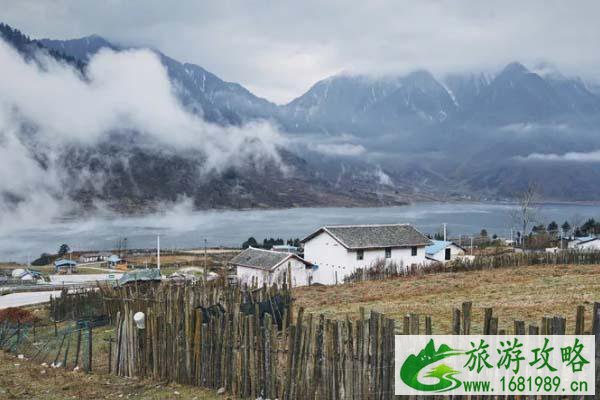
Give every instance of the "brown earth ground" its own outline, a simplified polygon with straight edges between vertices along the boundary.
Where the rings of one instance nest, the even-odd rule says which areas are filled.
[[[434,334],[451,334],[452,308],[459,308],[464,301],[473,301],[472,334],[481,333],[483,322],[483,307],[493,307],[495,316],[499,317],[500,329],[505,329],[511,334],[514,319],[525,320],[527,324],[534,323],[539,325],[542,317],[560,315],[567,318],[567,333],[573,333],[576,307],[583,304],[586,308],[585,331],[592,329],[590,319],[594,301],[600,301],[600,265],[577,265],[573,266],[536,266],[453,273],[446,273],[393,279],[384,281],[372,281],[340,286],[316,286],[294,289],[295,304],[304,307],[307,312],[322,313],[329,317],[344,318],[347,314],[357,318],[360,307],[384,313],[399,322],[408,313],[432,316]],[[402,324],[396,323],[398,331]]]
[[[224,400],[230,397],[222,395],[217,395],[214,390],[206,390],[189,386],[121,378],[104,374],[76,372],[70,371],[60,368],[55,369],[42,366],[38,363],[19,359],[14,355],[8,354],[0,351],[0,399],[43,399],[47,400],[68,399],[183,399],[210,400]]]

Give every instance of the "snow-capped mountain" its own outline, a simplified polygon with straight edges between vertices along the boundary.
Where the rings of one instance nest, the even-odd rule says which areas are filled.
[[[404,74],[375,77],[362,75],[341,74],[318,81],[305,93],[288,104],[279,106],[255,95],[241,85],[225,81],[198,65],[177,61],[153,49],[159,56],[184,105],[208,121],[223,125],[240,125],[248,121],[271,120],[293,144],[286,151],[286,159],[303,171],[301,181],[315,193],[333,188],[329,193],[335,197],[344,184],[347,190],[344,196],[367,197],[381,188],[377,176],[385,169],[385,189],[405,200],[417,193],[427,193],[423,198],[468,197],[504,198],[511,196],[531,180],[539,181],[548,198],[566,200],[594,200],[600,197],[600,189],[593,185],[594,177],[600,176],[600,163],[563,162],[560,155],[569,152],[582,153],[598,151],[600,147],[597,131],[600,121],[600,84],[566,76],[547,63],[529,68],[517,62],[501,67],[495,72],[468,72],[437,77],[425,70]],[[26,45],[47,48],[57,57],[76,63],[82,68],[92,55],[104,48],[120,51],[124,48],[95,35],[83,38],[63,41],[45,39]],[[243,181],[247,198],[252,198],[252,191],[266,189],[238,171],[232,181],[215,177],[211,185],[229,193]],[[312,199],[278,201],[278,195],[267,191],[269,195],[264,197],[254,193],[255,203],[284,205],[309,204]],[[155,160],[159,166],[187,165],[184,161]],[[193,163],[185,167],[189,182],[193,182]],[[233,203],[234,196],[227,195],[224,204]],[[287,180],[281,176],[275,179],[282,184]],[[178,188],[170,186],[169,192],[178,193]],[[209,205],[219,201],[212,198]],[[550,180],[547,171],[552,171]]]

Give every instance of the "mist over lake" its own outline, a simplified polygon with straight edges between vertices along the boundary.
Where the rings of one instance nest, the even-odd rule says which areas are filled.
[[[410,223],[425,233],[434,233],[440,230],[442,223],[447,223],[449,236],[478,234],[484,227],[490,234],[508,237],[512,226],[511,211],[515,206],[510,204],[452,203],[420,203],[406,206],[371,208],[302,208],[267,210],[193,211],[185,207],[177,207],[162,213],[142,216],[124,217],[108,216],[58,220],[38,226],[18,227],[3,231],[0,240],[0,261],[26,261],[28,256],[33,259],[43,252],[56,252],[61,243],[67,243],[74,251],[87,250],[106,250],[115,248],[118,238],[127,238],[128,248],[155,248],[156,236],[160,233],[162,249],[185,249],[202,247],[206,238],[208,246],[239,247],[250,235],[261,241],[264,237],[301,238],[323,225],[336,224]],[[582,223],[587,218],[600,216],[600,205],[546,204],[540,207],[540,223],[548,223],[553,220],[560,224],[565,221]]]

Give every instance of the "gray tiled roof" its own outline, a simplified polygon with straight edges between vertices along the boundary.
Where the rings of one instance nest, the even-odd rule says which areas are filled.
[[[341,226],[325,226],[302,241],[308,241],[322,231],[327,231],[338,240],[341,244],[350,249],[375,248],[418,246],[425,246],[432,243],[429,239],[409,224],[388,224],[386,225],[363,225]]]
[[[254,248],[250,247],[239,254],[230,261],[230,264],[237,265],[266,270],[270,270],[291,256],[299,259],[299,257],[289,253]]]

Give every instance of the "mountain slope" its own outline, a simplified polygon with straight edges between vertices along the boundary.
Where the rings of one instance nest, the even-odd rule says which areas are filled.
[[[427,71],[418,71],[406,76],[376,79],[363,76],[335,76],[316,83],[308,92],[282,107],[282,120],[291,131],[320,131],[336,132],[348,131],[356,133],[367,134],[374,131],[395,131],[401,126],[425,125],[442,121],[456,111],[456,105],[446,89]]]
[[[279,106],[256,96],[239,84],[225,81],[198,65],[179,62],[153,49],[161,59],[183,105],[206,120],[222,126],[240,126],[251,121],[270,120],[280,127],[284,134],[286,150],[280,149],[293,172],[285,174],[273,167],[268,173],[253,165],[245,171],[228,171],[221,176],[200,177],[193,171],[203,162],[194,154],[172,154],[144,147],[129,138],[117,148],[81,149],[69,169],[89,168],[92,158],[99,171],[115,178],[101,191],[91,185],[73,195],[87,203],[98,197],[104,200],[130,198],[132,204],[151,203],[183,195],[193,197],[200,207],[236,206],[243,207],[324,204],[386,204],[414,199],[499,198],[511,197],[528,180],[539,181],[549,199],[566,200],[590,200],[600,198],[600,189],[594,185],[599,163],[551,162],[544,158],[527,156],[534,153],[558,155],[573,151],[583,153],[600,150],[596,129],[600,122],[600,86],[564,75],[550,67],[530,69],[515,61],[494,73],[464,73],[438,78],[423,69],[404,75],[379,77],[336,75],[317,82],[305,93],[287,105]],[[66,41],[45,39],[36,41],[10,33],[15,46],[29,57],[41,50],[84,71],[89,58],[105,47],[120,52],[121,47],[95,35]],[[144,165],[151,166],[151,175],[143,177]],[[585,171],[584,176],[576,176],[578,171]]]
[[[256,96],[239,84],[224,81],[212,73],[195,64],[182,63],[167,56],[156,50],[171,79],[180,90],[180,98],[183,103],[195,112],[202,114],[207,121],[223,124],[233,124],[238,125],[253,119],[268,119],[273,117],[276,112],[275,104]],[[99,36],[93,35],[77,39],[65,40],[57,40],[43,39],[38,42],[43,45],[54,50],[85,61],[102,49],[106,48],[117,51],[126,49],[112,43]]]
[[[199,208],[240,208],[339,205],[349,206],[402,204],[403,200],[392,194],[375,193],[378,186],[367,180],[333,185],[304,160],[286,149],[278,148],[272,157],[262,156],[257,136],[242,137],[238,149],[248,148],[247,154],[238,154],[232,165],[216,168],[205,165],[210,154],[200,151],[200,146],[177,147],[152,136],[144,136],[135,125],[107,126],[108,130],[95,140],[86,140],[88,125],[74,124],[70,129],[82,129],[71,134],[83,140],[64,140],[47,132],[43,120],[36,119],[38,109],[30,119],[28,106],[21,110],[11,105],[12,110],[19,121],[6,132],[0,127],[0,150],[14,142],[21,158],[17,160],[31,167],[32,193],[20,191],[5,185],[0,186],[0,206],[16,207],[30,196],[68,201],[73,200],[87,210],[101,204],[125,212],[140,212],[186,198]],[[182,64],[159,53],[162,62],[175,86],[180,88],[180,99],[189,109],[203,102],[199,111],[224,125],[240,123],[265,116],[264,110],[274,105],[255,96],[238,84],[225,82],[198,66]],[[109,45],[99,37],[87,38],[62,45],[60,41],[44,42],[55,47],[49,50],[40,42],[33,41],[12,28],[2,28],[2,37],[30,61],[37,62],[40,56],[49,56],[78,68],[83,76],[72,76],[70,69],[61,70],[52,79],[60,80],[62,75],[68,76],[68,82],[79,92],[88,90],[87,85],[103,84],[86,77],[89,56]],[[227,133],[218,125],[206,126],[199,124],[197,141],[201,143],[209,136]],[[65,51],[87,58],[78,60],[61,52]],[[10,105],[11,96],[3,96],[0,100]],[[252,128],[241,127],[231,131],[244,134],[243,130]],[[44,72],[55,73],[41,68],[38,72],[45,78]],[[121,51],[117,46],[110,45],[111,50]],[[80,105],[83,112],[90,103]],[[111,93],[102,93],[110,99]],[[47,143],[39,138],[50,139]]]

